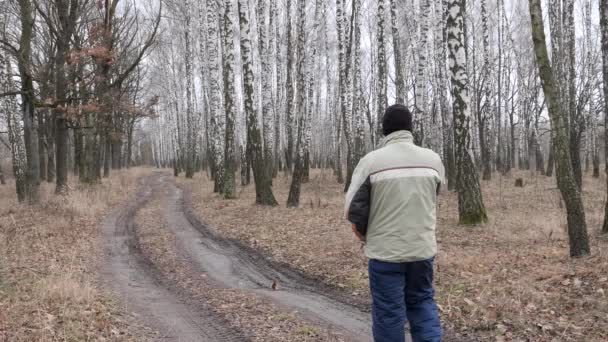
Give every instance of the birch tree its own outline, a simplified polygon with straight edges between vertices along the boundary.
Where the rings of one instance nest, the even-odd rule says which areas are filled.
[[[13,95],[12,96],[0,97],[0,112],[6,119],[8,131],[8,136],[11,154],[11,159],[16,188],[17,197],[19,202],[24,202],[26,199],[26,180],[25,178],[27,163],[25,151],[25,146],[22,137],[22,130],[20,122],[17,118],[18,105]],[[7,93],[14,90],[11,76],[11,66],[5,54],[0,54],[0,93]],[[6,24],[4,15],[0,15],[0,34],[4,35],[4,28]]]
[[[441,118],[443,150],[443,159],[446,166],[446,173],[448,184],[448,189],[451,190],[455,189],[456,181],[456,171],[454,155],[453,131],[453,118],[450,111],[448,101],[448,86],[446,46],[446,10],[446,1],[434,2],[435,10],[435,55],[437,94],[435,99],[438,103]]]
[[[306,24],[306,17],[305,12],[306,4],[304,0],[297,0],[296,10],[297,26],[296,25],[297,52],[296,95],[297,93],[296,109],[298,125],[293,174],[287,204],[288,207],[298,207],[300,198],[301,186],[302,180],[304,176],[304,168],[305,148],[304,144],[306,123],[308,116],[306,109],[306,67],[307,57],[305,52],[306,38],[305,26]]]
[[[425,115],[427,95],[427,81],[426,77],[427,59],[428,22],[430,18],[430,0],[420,0],[419,5],[420,6],[419,35],[419,44],[417,48],[418,52],[418,61],[415,92],[414,119],[416,123],[414,131],[415,139],[418,145],[426,145],[426,130],[430,130],[430,124],[429,115]]]
[[[570,155],[569,133],[566,124],[568,117],[558,100],[559,94],[554,73],[548,57],[540,0],[530,0],[529,7],[531,21],[532,39],[540,76],[552,126],[552,136],[554,144],[558,186],[566,207],[570,250],[570,255],[574,257],[590,254],[590,249],[584,211],[580,189],[576,182]]]
[[[219,23],[218,18],[219,8],[217,0],[208,0],[207,3],[207,52],[209,67],[209,111],[211,131],[210,138],[210,148],[212,169],[212,173],[215,183],[214,192],[220,192],[224,173],[223,147],[224,133],[223,121],[221,112],[222,104],[222,97],[220,85],[221,76],[220,70],[221,65]]]
[[[396,100],[398,104],[405,104],[405,94],[406,96],[405,81],[403,71],[403,62],[401,42],[401,36],[399,32],[398,18],[399,14],[397,6],[397,0],[389,0],[390,2],[391,25],[393,42],[395,74]]]
[[[287,169],[291,170],[293,166],[294,140],[294,129],[295,125],[294,116],[294,83],[293,78],[295,71],[294,55],[295,51],[293,48],[292,25],[292,4],[293,0],[286,0],[287,3],[286,8],[287,23],[286,28],[287,33],[286,37],[287,43],[286,57],[287,55],[286,90],[286,113],[285,117],[286,123],[286,131],[287,147],[285,155]]]
[[[251,156],[256,192],[256,204],[275,206],[277,203],[272,191],[271,182],[271,174],[264,162],[262,139],[260,131],[258,127],[258,120],[254,106],[255,101],[254,80],[252,51],[250,35],[249,5],[247,0],[238,0],[239,23],[240,29],[240,38],[241,60],[243,69],[242,73],[244,89],[244,105],[248,137],[251,148]]]
[[[387,105],[387,67],[385,41],[385,0],[378,0],[377,11],[377,47],[378,69],[377,78],[378,76],[377,85],[377,111],[376,115],[377,119],[377,137],[382,137],[382,121]]]
[[[564,64],[568,67],[565,79],[566,83],[562,85],[567,89],[567,100],[569,117],[570,137],[570,147],[571,161],[575,179],[579,189],[582,185],[582,176],[580,150],[581,139],[584,128],[584,120],[577,109],[576,86],[576,43],[574,13],[574,0],[564,0],[563,7],[564,36],[565,48],[565,57]]]
[[[223,33],[223,47],[224,55],[223,59],[224,93],[225,127],[224,156],[224,171],[222,191],[225,199],[232,199],[236,197],[236,187],[235,176],[236,168],[235,134],[237,109],[236,104],[235,77],[235,51],[234,40],[232,0],[224,0]]]
[[[272,60],[271,52],[272,42],[270,38],[274,36],[270,31],[270,25],[267,21],[268,15],[267,16],[268,8],[274,6],[272,0],[267,7],[267,1],[258,1],[257,18],[259,47],[261,64],[262,102],[263,141],[264,147],[264,156],[265,164],[269,165],[268,170],[272,171],[274,167],[273,155],[274,141],[274,120],[272,94]]]
[[[601,41],[602,65],[603,96],[604,104],[604,128],[608,127],[608,108],[608,0],[600,0],[599,3]],[[605,170],[608,174],[608,129],[604,129],[604,136],[605,160]],[[605,205],[605,215],[602,228],[603,233],[608,233],[608,199]]]
[[[466,225],[482,223],[488,220],[483,202],[478,176],[469,150],[471,145],[471,138],[469,130],[470,124],[470,107],[469,82],[467,70],[467,56],[465,42],[465,22],[466,0],[449,0],[448,5],[447,30],[448,60],[451,75],[454,121],[456,166],[457,170],[457,185],[459,209],[459,222]]]
[[[491,93],[490,78],[491,74],[490,51],[489,39],[490,35],[488,21],[487,0],[481,0],[481,8],[483,39],[483,59],[482,80],[483,94],[485,95],[483,104],[479,114],[479,122],[478,122],[483,174],[482,177],[485,180],[490,180],[492,171],[491,168],[491,160],[490,147],[488,146],[489,122],[491,115],[488,113],[491,108]]]
[[[186,178],[192,178],[194,174],[195,162],[196,142],[194,133],[195,129],[194,124],[194,105],[192,96],[193,84],[193,68],[192,64],[193,60],[192,47],[192,7],[191,0],[185,0],[185,10],[184,14],[185,24],[184,36],[185,38],[185,54],[184,58],[186,82],[186,148],[187,152],[186,157]]]

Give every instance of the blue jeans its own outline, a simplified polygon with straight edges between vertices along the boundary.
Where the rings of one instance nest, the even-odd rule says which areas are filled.
[[[389,263],[373,259],[369,260],[369,276],[372,299],[373,334],[375,342],[405,342],[405,323],[407,318],[410,325],[413,342],[440,342],[442,333],[439,318],[437,305],[434,300],[433,277],[433,258],[425,261],[398,263]]]

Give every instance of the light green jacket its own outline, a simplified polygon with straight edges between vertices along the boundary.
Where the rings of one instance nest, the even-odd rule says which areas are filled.
[[[350,187],[347,193],[345,210],[348,219],[355,224],[360,232],[365,232],[365,252],[368,258],[389,262],[407,262],[425,260],[435,256],[437,252],[436,235],[436,219],[437,197],[439,186],[444,180],[444,168],[439,155],[432,151],[415,145],[412,134],[407,131],[399,131],[391,134],[382,141],[379,148],[361,159],[354,172]]]

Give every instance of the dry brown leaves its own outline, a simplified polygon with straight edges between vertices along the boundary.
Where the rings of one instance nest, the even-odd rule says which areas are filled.
[[[100,252],[97,237],[99,220],[114,205],[127,199],[136,187],[136,180],[146,171],[132,170],[128,172],[117,172],[102,184],[91,188],[72,183],[70,194],[65,197],[53,196],[54,184],[43,184],[41,189],[42,201],[37,207],[17,204],[13,183],[0,188],[0,341],[60,341],[109,340],[138,341],[129,327],[130,321],[111,299],[109,295],[96,286],[96,259]]]
[[[568,255],[565,213],[554,180],[521,172],[507,177],[495,175],[493,180],[482,184],[484,198],[490,219],[488,224],[478,227],[463,227],[457,225],[457,196],[446,192],[440,197],[438,235],[440,249],[436,264],[437,297],[443,321],[464,338],[503,341],[608,341],[608,240],[599,236],[598,231],[603,219],[606,186],[605,179],[585,178],[584,197],[588,224],[592,242],[593,256],[580,259],[571,259]],[[193,204],[198,215],[225,236],[241,240],[266,251],[278,261],[285,262],[330,284],[343,288],[359,300],[368,300],[366,260],[356,239],[343,219],[343,198],[342,185],[337,184],[329,171],[314,171],[310,183],[304,185],[300,209],[288,209],[284,207],[289,187],[289,179],[280,177],[274,181],[274,192],[282,207],[267,208],[254,205],[255,194],[252,186],[241,188],[238,200],[226,201],[212,193],[212,184],[204,177],[181,181],[193,190]],[[525,188],[514,188],[516,177],[525,178]]]

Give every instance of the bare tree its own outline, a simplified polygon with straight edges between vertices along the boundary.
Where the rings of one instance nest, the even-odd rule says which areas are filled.
[[[275,206],[277,202],[272,191],[271,182],[271,174],[264,162],[262,139],[260,131],[258,127],[258,120],[254,106],[255,100],[254,83],[253,62],[250,35],[249,5],[247,0],[238,0],[240,32],[240,39],[241,57],[243,70],[242,74],[244,87],[244,99],[247,130],[249,142],[251,147],[251,157],[256,190],[256,204]]]
[[[487,218],[486,212],[483,202],[478,176],[469,151],[471,140],[469,129],[470,115],[470,102],[468,73],[466,69],[467,61],[467,56],[465,44],[465,22],[466,0],[450,0],[448,4],[447,35],[448,55],[451,75],[455,134],[454,138],[457,174],[457,184],[459,208],[459,223],[464,224],[476,224],[485,222]]]
[[[605,129],[604,132],[605,154],[605,170],[608,174],[608,129],[605,128],[608,127],[608,108],[608,0],[600,0],[600,21],[601,41],[602,63],[602,71],[604,106],[604,125]],[[603,233],[608,233],[608,199],[605,206],[605,215],[602,230]]]
[[[552,134],[555,152],[558,186],[566,206],[570,247],[570,255],[574,257],[589,254],[590,250],[584,211],[580,189],[577,184],[570,156],[569,134],[566,128],[567,116],[558,101],[559,95],[555,77],[548,56],[540,0],[531,0],[529,6],[531,18],[532,39],[542,85],[552,125]]]
[[[235,77],[235,53],[233,23],[233,19],[232,0],[226,0],[224,3],[223,30],[223,46],[224,56],[223,61],[224,83],[224,99],[225,121],[224,164],[224,173],[222,191],[224,198],[231,199],[236,197],[236,189],[235,174],[236,170],[235,131],[235,125],[237,110],[236,104]]]

